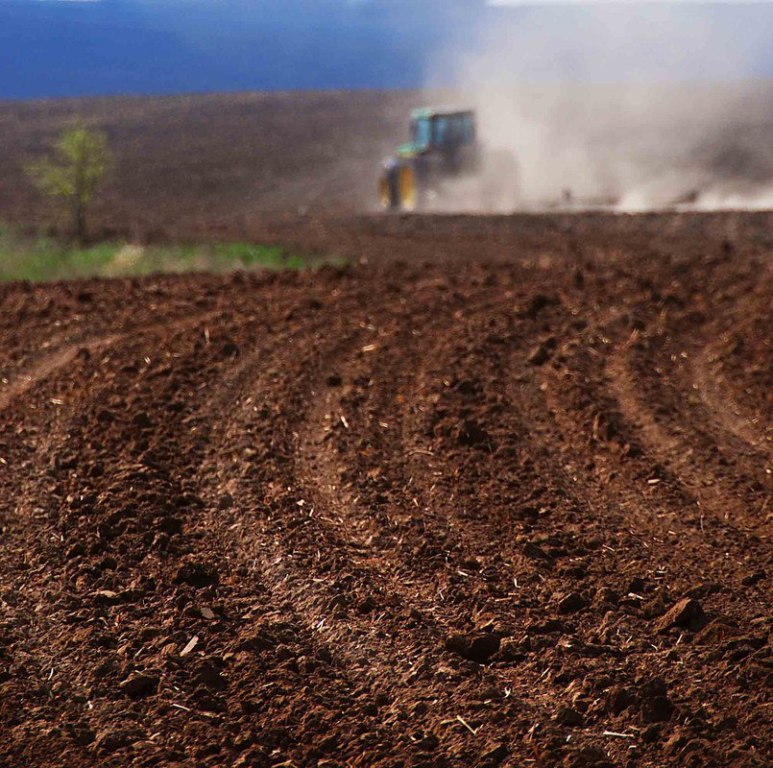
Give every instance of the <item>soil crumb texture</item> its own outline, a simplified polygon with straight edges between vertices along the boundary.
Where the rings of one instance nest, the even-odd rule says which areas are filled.
[[[762,768],[771,765],[771,551],[773,216],[761,214],[490,217],[354,217],[296,231],[298,245],[351,256],[353,266],[297,273],[249,273],[3,285],[0,294],[0,766],[34,768],[190,766],[243,768],[584,767]]]

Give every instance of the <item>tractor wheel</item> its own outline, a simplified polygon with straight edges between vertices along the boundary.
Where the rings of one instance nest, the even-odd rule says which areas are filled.
[[[384,173],[379,180],[379,199],[382,210],[391,210],[394,206],[392,191],[392,185],[390,181],[390,176],[388,173]]]
[[[418,206],[418,186],[415,172],[412,166],[407,164],[400,167],[398,171],[398,182],[397,186],[398,196],[398,207],[402,210],[408,212],[412,212],[416,210]]]

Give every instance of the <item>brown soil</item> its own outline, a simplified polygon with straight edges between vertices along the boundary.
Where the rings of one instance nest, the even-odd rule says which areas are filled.
[[[726,216],[323,219],[305,229],[277,223],[276,233],[306,247],[344,251],[364,262],[352,268],[302,274],[171,277],[0,287],[0,766],[696,766],[771,765],[770,541],[773,254],[771,214]]]

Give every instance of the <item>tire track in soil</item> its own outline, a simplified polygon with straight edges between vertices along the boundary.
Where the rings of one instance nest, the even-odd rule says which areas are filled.
[[[707,494],[715,498],[715,511],[731,500],[740,516],[746,516],[746,510],[754,505],[760,488],[771,481],[760,464],[748,458],[747,444],[741,444],[707,405],[702,409],[694,404],[695,376],[671,377],[659,361],[668,359],[664,349],[658,358],[652,344],[662,339],[672,347],[671,360],[685,358],[691,362],[704,351],[705,339],[713,336],[704,327],[705,311],[664,311],[662,307],[657,315],[653,314],[651,294],[661,297],[649,279],[634,275],[648,289],[645,302],[634,302],[622,310],[605,311],[593,324],[600,336],[618,339],[617,343],[605,342],[614,351],[605,362],[612,385],[612,403],[598,416],[616,419],[622,404],[625,418],[634,424],[654,456],[663,459],[654,463],[650,476],[669,483],[681,485],[686,498],[696,501]],[[712,465],[716,467],[711,482],[695,477],[695,451],[701,451],[699,465],[704,470]],[[593,422],[594,436],[597,429],[616,431],[618,425]],[[672,296],[665,292],[665,302],[682,303],[678,292]],[[764,312],[767,304],[763,288],[757,311]],[[645,385],[658,387],[657,395],[640,392]],[[660,411],[669,419],[667,426],[661,426],[658,420]],[[706,305],[703,294],[698,289],[696,294],[700,307]],[[734,287],[741,295],[748,295],[748,290],[743,285]],[[749,489],[749,478],[755,478],[756,488]],[[650,326],[640,325],[648,315]],[[656,403],[658,408],[649,408],[648,402]],[[705,333],[693,339],[697,330]],[[729,440],[732,448],[723,451]],[[636,451],[640,447],[632,436]],[[667,402],[670,410],[666,413],[664,407]],[[718,518],[728,517],[724,511]]]
[[[744,371],[730,370],[734,351],[744,345],[744,341],[760,335],[759,330],[767,328],[773,320],[773,300],[770,289],[773,271],[768,280],[763,277],[747,297],[749,305],[740,318],[730,311],[727,317],[721,316],[712,325],[711,332],[705,335],[709,342],[696,348],[691,358],[693,378],[703,402],[723,429],[748,445],[753,455],[770,463],[773,441],[773,427],[770,423],[769,412],[773,399],[773,382],[770,367],[763,375],[763,385],[754,409],[744,408],[741,404],[742,394],[749,400],[749,392],[741,390]],[[770,339],[764,338],[764,342],[769,349]],[[741,449],[740,455],[749,454]]]
[[[594,507],[591,495],[580,491],[554,456],[558,436],[551,431],[540,393],[528,372],[526,339],[509,339],[513,328],[492,328],[487,316],[492,346],[476,344],[468,351],[463,365],[456,359],[446,370],[455,372],[458,387],[469,391],[477,380],[502,382],[488,410],[478,408],[471,414],[490,435],[498,454],[519,467],[517,474],[509,476],[500,463],[489,475],[485,459],[471,481],[456,476],[452,485],[461,508],[483,506],[486,513],[463,517],[466,528],[480,528],[482,539],[496,544],[491,548],[501,556],[498,575],[495,568],[491,581],[499,580],[501,597],[489,598],[489,614],[518,644],[517,665],[496,664],[501,687],[523,697],[535,709],[521,731],[527,742],[517,748],[524,759],[535,759],[533,749],[552,751],[552,723],[556,699],[566,685],[567,668],[589,654],[583,652],[584,642],[590,641],[593,656],[615,655],[618,650],[610,646],[601,651],[591,632],[570,617],[557,617],[553,592],[558,582],[567,593],[587,578],[591,536],[583,529],[582,520],[592,518]],[[607,745],[588,729],[575,734],[572,741],[581,749],[601,749]],[[558,664],[544,655],[545,649],[554,645],[562,657]],[[554,529],[564,530],[564,536],[544,535],[545,521]],[[486,335],[484,328],[473,326],[469,336],[482,340]],[[462,401],[458,414],[463,415],[471,403],[469,394]],[[545,617],[553,615],[556,627],[545,632]],[[518,576],[509,590],[504,586],[509,580],[501,571]],[[552,570],[552,587],[546,590],[541,584]],[[552,678],[564,666],[562,685]],[[557,499],[546,509],[538,509],[550,498]],[[479,393],[472,401],[479,403],[486,398]],[[569,640],[578,630],[583,639]],[[587,668],[576,680],[587,676]],[[534,325],[523,319],[518,324]]]
[[[360,530],[359,544],[370,551],[378,541],[378,548],[389,553],[376,573],[381,627],[388,637],[401,636],[401,651],[379,654],[378,634],[371,642],[371,657],[382,656],[381,668],[368,669],[371,687],[382,685],[395,705],[429,708],[429,718],[413,713],[414,744],[420,743],[428,732],[439,739],[439,749],[453,759],[476,759],[465,739],[455,741],[436,714],[453,710],[472,720],[468,707],[455,706],[449,697],[430,692],[436,667],[426,662],[427,648],[441,647],[448,630],[460,622],[444,601],[441,586],[449,566],[445,564],[439,571],[402,543],[415,536],[414,520],[422,514],[422,538],[439,539],[432,513],[414,497],[415,510],[406,495],[410,479],[390,468],[389,456],[405,456],[416,436],[406,434],[402,409],[394,406],[406,400],[405,394],[414,391],[419,362],[427,357],[426,345],[447,329],[446,308],[434,306],[432,318],[401,313],[390,328],[367,326],[366,320],[321,360],[317,382],[310,387],[312,405],[299,441],[297,471],[308,489],[316,511],[335,518],[345,531]],[[357,470],[343,490],[336,462],[355,459]],[[322,380],[331,374],[342,379],[335,387],[322,387]],[[390,499],[390,513],[382,511],[386,493]],[[382,682],[385,670],[391,670],[390,682]],[[353,441],[347,439],[351,434],[361,436]],[[398,726],[396,736],[407,730]],[[370,308],[377,318],[378,308]],[[404,371],[396,380],[397,370]]]
[[[757,483],[765,481],[763,468],[744,461],[743,451],[722,451],[724,440],[716,439],[712,431],[703,428],[711,422],[705,408],[702,421],[692,408],[693,418],[682,420],[679,404],[671,406],[674,413],[667,425],[662,425],[647,403],[651,398],[640,395],[644,371],[653,367],[652,360],[640,360],[640,353],[626,343],[622,352],[613,352],[608,368],[613,390],[625,419],[638,427],[645,449],[680,483],[705,513],[734,527],[743,526],[764,535],[763,522],[755,505],[759,502],[758,491],[749,489],[749,478],[757,476]],[[731,457],[725,460],[722,474],[717,470],[711,454]],[[649,384],[661,389],[660,374],[648,379]],[[669,392],[657,399],[661,403],[671,401],[673,388],[669,386]]]
[[[448,526],[433,520],[433,512],[426,504],[407,494],[412,478],[390,466],[390,456],[414,456],[419,436],[408,430],[403,407],[407,393],[418,390],[417,379],[423,375],[423,361],[436,351],[434,339],[447,331],[456,321],[445,316],[446,308],[434,306],[431,316],[404,315],[391,330],[371,328],[380,334],[362,348],[364,340],[346,339],[342,346],[350,354],[343,358],[334,352],[330,357],[335,365],[328,370],[342,373],[345,382],[355,382],[342,393],[339,387],[323,387],[320,380],[314,389],[325,393],[322,400],[316,398],[300,441],[301,474],[325,506],[334,508],[346,526],[367,528],[368,547],[376,537],[382,536],[382,544],[394,550],[394,540],[402,540],[409,533],[416,535],[409,526],[421,512],[421,520],[439,530]],[[335,465],[348,455],[356,454],[358,462],[363,464],[353,476],[343,501],[330,491],[340,486],[340,466]],[[422,570],[424,563],[411,552],[401,552],[399,548],[393,553],[401,559],[400,567],[407,571]],[[386,502],[385,493],[400,510],[388,516],[378,510]],[[422,535],[445,540],[449,535],[430,528],[423,529]],[[457,532],[450,548],[461,551],[464,546]],[[347,438],[363,432],[365,436],[352,446]],[[403,372],[394,382],[396,370]],[[434,570],[428,570],[430,580],[435,574]],[[407,518],[408,526],[400,522]],[[395,583],[395,592],[401,591]]]
[[[717,343],[707,345],[692,358],[692,375],[704,403],[722,427],[747,444],[755,456],[770,461],[770,447],[773,443],[773,427],[755,424],[756,418],[744,414],[729,387],[720,383],[719,375],[722,365]]]
[[[256,581],[254,570],[238,566],[238,537],[223,519],[229,514],[221,508],[214,493],[210,512],[205,504],[195,517],[187,519],[187,537],[199,543],[189,550],[188,559],[195,564],[202,561],[218,573],[220,584],[216,596],[246,611],[243,616],[217,616],[220,624],[216,633],[203,632],[188,620],[186,640],[196,633],[202,638],[189,664],[179,663],[179,673],[170,675],[179,694],[189,715],[179,715],[176,719],[186,721],[192,716],[201,721],[194,737],[203,745],[201,753],[217,765],[233,748],[212,725],[220,729],[241,722],[239,707],[255,716],[259,714],[272,719],[276,727],[265,739],[268,751],[286,749],[294,713],[281,710],[273,715],[271,703],[256,697],[235,701],[227,696],[227,680],[243,675],[239,682],[244,688],[258,690],[277,689],[285,680],[273,682],[272,668],[256,658],[250,649],[268,641],[275,630],[281,635],[290,632],[305,650],[316,646],[315,639],[305,632],[302,621],[286,603],[274,599],[273,583]],[[251,390],[260,380],[256,370],[272,367],[273,355],[284,353],[291,330],[266,346],[239,349],[239,360],[214,387],[206,387],[207,395],[187,420],[187,426],[198,434],[202,452],[193,481],[204,500],[210,495],[206,480],[213,445],[216,453],[228,448],[228,440],[239,437],[231,427],[245,418],[236,405],[242,405],[242,394]],[[256,601],[262,604],[258,613],[262,618],[283,617],[274,626],[269,622],[258,623],[253,640],[240,638],[239,632],[249,631]],[[228,335],[251,336],[252,327],[238,322]],[[228,409],[237,413],[212,424],[212,409]],[[187,597],[187,612],[196,612],[202,597],[194,594]],[[209,682],[200,683],[202,670],[221,670]],[[248,745],[257,743],[246,729],[236,740]],[[325,688],[326,695],[331,695],[341,686],[328,678]],[[346,690],[334,697],[345,706]],[[202,599],[212,602],[216,597],[214,593]],[[290,673],[298,680],[297,667]],[[261,632],[269,634],[261,640]],[[242,750],[237,749],[231,760]]]
[[[90,353],[97,351],[104,347],[109,347],[125,337],[113,334],[99,337],[85,338],[79,342],[64,345],[38,359],[35,363],[16,374],[14,381],[9,382],[0,392],[0,411],[6,409],[14,399],[23,395],[39,383],[49,378],[72,363],[81,350]]]
[[[297,536],[286,544],[281,531],[254,533],[262,523],[261,508],[265,508],[265,502],[253,496],[251,488],[232,478],[223,482],[222,478],[228,474],[219,458],[221,451],[217,449],[205,465],[201,481],[211,485],[206,479],[210,474],[218,488],[208,493],[211,498],[228,488],[235,498],[235,506],[247,520],[230,524],[228,538],[239,562],[245,563],[244,574],[260,582],[269,598],[271,608],[259,611],[263,620],[272,614],[289,618],[295,646],[300,648],[298,661],[304,663],[307,674],[306,681],[313,687],[320,684],[313,673],[319,665],[331,669],[328,678],[323,677],[326,695],[331,696],[332,685],[338,692],[333,698],[351,700],[353,693],[363,686],[354,670],[363,665],[361,654],[349,655],[347,665],[341,664],[341,647],[325,639],[321,628],[330,612],[329,603],[336,595],[318,585],[322,580],[315,577],[315,565],[297,566],[293,563],[299,556]],[[221,435],[214,441],[216,446],[230,443],[243,444],[242,436],[250,434],[253,404],[265,390],[266,397],[274,393],[270,386],[277,387],[289,403],[299,398],[292,393],[303,375],[302,371],[315,362],[307,359],[298,360],[299,371],[293,370],[286,381],[268,382],[275,355],[287,354],[287,340],[295,332],[289,331],[280,337],[279,343],[253,353],[240,368],[239,375],[227,382],[217,394],[217,399],[226,398],[249,407],[217,426]],[[319,530],[323,549],[349,552],[348,542],[339,538],[336,531],[325,525]],[[284,711],[277,718],[300,743],[304,740],[303,722]],[[349,554],[338,556],[338,570],[361,572],[360,558],[355,557],[351,566],[347,565]],[[302,330],[308,335],[321,327],[320,321],[315,321]],[[279,483],[295,482],[281,473],[279,478],[271,478]],[[292,500],[279,495],[279,505],[293,504]],[[292,426],[279,425],[278,430],[290,435]],[[323,702],[323,691],[318,691],[313,697]],[[331,727],[331,738],[343,726]],[[251,678],[250,670],[244,669],[241,674]],[[219,525],[217,520],[208,520],[207,525]],[[349,727],[356,730],[358,723],[353,721]],[[298,759],[305,760],[309,756],[302,753]],[[323,712],[329,707],[329,702],[319,710]],[[351,633],[351,626],[347,625],[345,633]],[[364,665],[373,663],[369,657]],[[318,539],[312,546],[321,545]]]
[[[266,573],[272,594],[280,593],[287,603],[304,605],[306,612],[312,614],[303,619],[311,634],[315,627],[320,630],[324,621],[337,635],[332,639],[323,641],[328,653],[332,650],[339,666],[342,657],[347,660],[347,679],[354,676],[349,685],[352,690],[365,688],[370,693],[364,697],[363,709],[368,712],[384,693],[373,689],[372,679],[375,674],[383,674],[386,669],[392,670],[396,659],[385,646],[383,641],[373,637],[374,631],[383,637],[383,630],[378,628],[382,617],[358,616],[358,611],[348,611],[346,617],[331,615],[331,605],[336,605],[333,614],[340,612],[342,593],[331,589],[324,578],[315,578],[313,565],[308,568],[310,572],[288,563],[298,559],[297,545],[307,543],[293,539],[293,548],[289,549],[267,539],[251,540],[248,534],[241,546],[250,557],[256,551],[269,550],[270,554],[262,556],[262,573]],[[371,574],[369,559],[355,546],[353,551],[349,540],[332,521],[315,514],[314,522],[323,524],[309,544],[312,550],[318,546],[324,550],[337,550],[349,553],[347,557],[352,559],[351,565],[339,560],[337,570],[345,573],[352,571],[359,582],[358,588],[372,595],[383,590],[375,586],[375,581]],[[304,360],[302,368],[317,369],[322,360],[335,356],[340,340],[329,350],[316,348],[322,359]],[[314,384],[305,380],[300,385],[296,376],[290,377],[306,393],[313,390]],[[374,668],[374,660],[379,657],[383,658],[381,668]],[[306,550],[306,561],[314,561],[313,551]],[[362,641],[367,636],[367,655],[363,656]],[[299,485],[297,495],[308,496]],[[346,639],[353,631],[355,627],[357,636]],[[278,568],[285,568],[284,579],[281,572],[277,574]],[[291,401],[303,398],[289,395]],[[286,477],[297,477],[294,470]],[[394,737],[384,736],[388,744]],[[298,415],[298,422],[305,417]]]
[[[588,424],[586,396],[577,397],[561,378],[568,369],[576,374],[586,387],[594,378],[581,359],[571,357],[547,368],[546,386],[542,387],[547,409],[559,430],[547,435],[555,453],[566,454],[559,446],[566,444],[569,454],[581,455],[594,445],[594,474],[585,474],[584,488],[585,511],[592,516],[594,510],[605,510],[606,539],[615,545],[603,549],[605,562],[599,575],[614,589],[619,589],[622,573],[632,572],[644,577],[641,587],[657,612],[653,615],[637,595],[623,599],[629,617],[617,621],[617,639],[612,641],[624,655],[627,674],[635,677],[637,668],[660,669],[663,679],[668,680],[675,694],[688,699],[693,689],[700,688],[720,696],[728,682],[726,676],[713,674],[705,659],[684,657],[682,674],[671,683],[669,667],[658,647],[662,641],[646,625],[663,612],[679,593],[669,562],[673,554],[673,545],[662,535],[683,528],[684,515],[674,510],[690,507],[694,502],[675,478],[664,477],[663,482],[647,489],[646,481],[653,473],[640,467],[652,462],[646,451],[637,459],[639,444],[631,433],[632,423],[608,418],[619,406],[615,384],[606,383],[610,390],[593,392],[592,401],[603,418]],[[734,542],[734,527],[728,526],[729,535],[720,544],[714,539],[690,543],[689,547],[680,547],[680,559],[696,563],[693,577],[727,548],[735,548],[739,560],[750,545],[756,555],[748,558],[753,562],[765,562],[765,550],[746,535]],[[605,328],[610,317],[602,315],[595,327]],[[604,453],[613,461],[616,470],[608,472]],[[637,452],[620,463],[631,445]],[[719,583],[724,583],[725,573],[713,572]],[[750,605],[735,605],[739,613]],[[625,750],[616,752],[620,760],[625,758]],[[659,605],[670,590],[672,596]],[[602,604],[612,605],[602,595]],[[554,472],[560,475],[561,467],[555,467]],[[616,503],[621,512],[612,512]],[[609,674],[620,675],[619,668]],[[611,426],[612,434],[603,434]],[[750,733],[756,727],[749,723]],[[577,428],[584,424],[584,433]]]
[[[618,336],[618,342],[607,341],[601,345],[605,352],[573,358],[572,363],[578,374],[575,381],[584,375],[585,388],[592,381],[590,390],[595,416],[592,420],[587,416],[587,397],[575,391],[571,399],[564,396],[573,391],[558,379],[546,389],[548,407],[556,414],[564,435],[577,434],[576,425],[567,419],[565,413],[578,412],[577,423],[585,422],[585,433],[574,444],[576,450],[588,450],[579,446],[594,446],[596,462],[603,460],[603,466],[596,469],[596,488],[616,489],[626,514],[634,516],[645,530],[652,526],[653,515],[668,523],[668,536],[684,535],[696,528],[702,529],[704,519],[694,485],[683,477],[690,460],[683,455],[684,442],[677,432],[659,424],[639,395],[639,385],[646,377],[645,371],[655,366],[651,361],[643,361],[637,377],[630,373],[623,360],[626,355],[617,350],[629,348],[630,342],[613,329],[620,321],[604,315],[596,325],[600,334]],[[724,532],[724,544],[741,556],[750,539],[733,521],[718,515],[712,526]],[[587,361],[592,358],[594,368],[603,362],[607,374],[602,383],[597,383]],[[695,565],[703,564],[699,555]],[[577,406],[578,399],[585,407]]]

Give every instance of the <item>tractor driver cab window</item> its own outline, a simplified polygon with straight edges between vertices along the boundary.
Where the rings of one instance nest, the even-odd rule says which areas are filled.
[[[420,118],[413,123],[413,141],[418,147],[427,148],[430,144],[430,123],[428,119],[424,118]]]
[[[434,120],[434,130],[433,143],[439,146],[443,146],[449,138],[448,134],[449,130],[449,122],[447,118],[443,117],[439,117]]]

